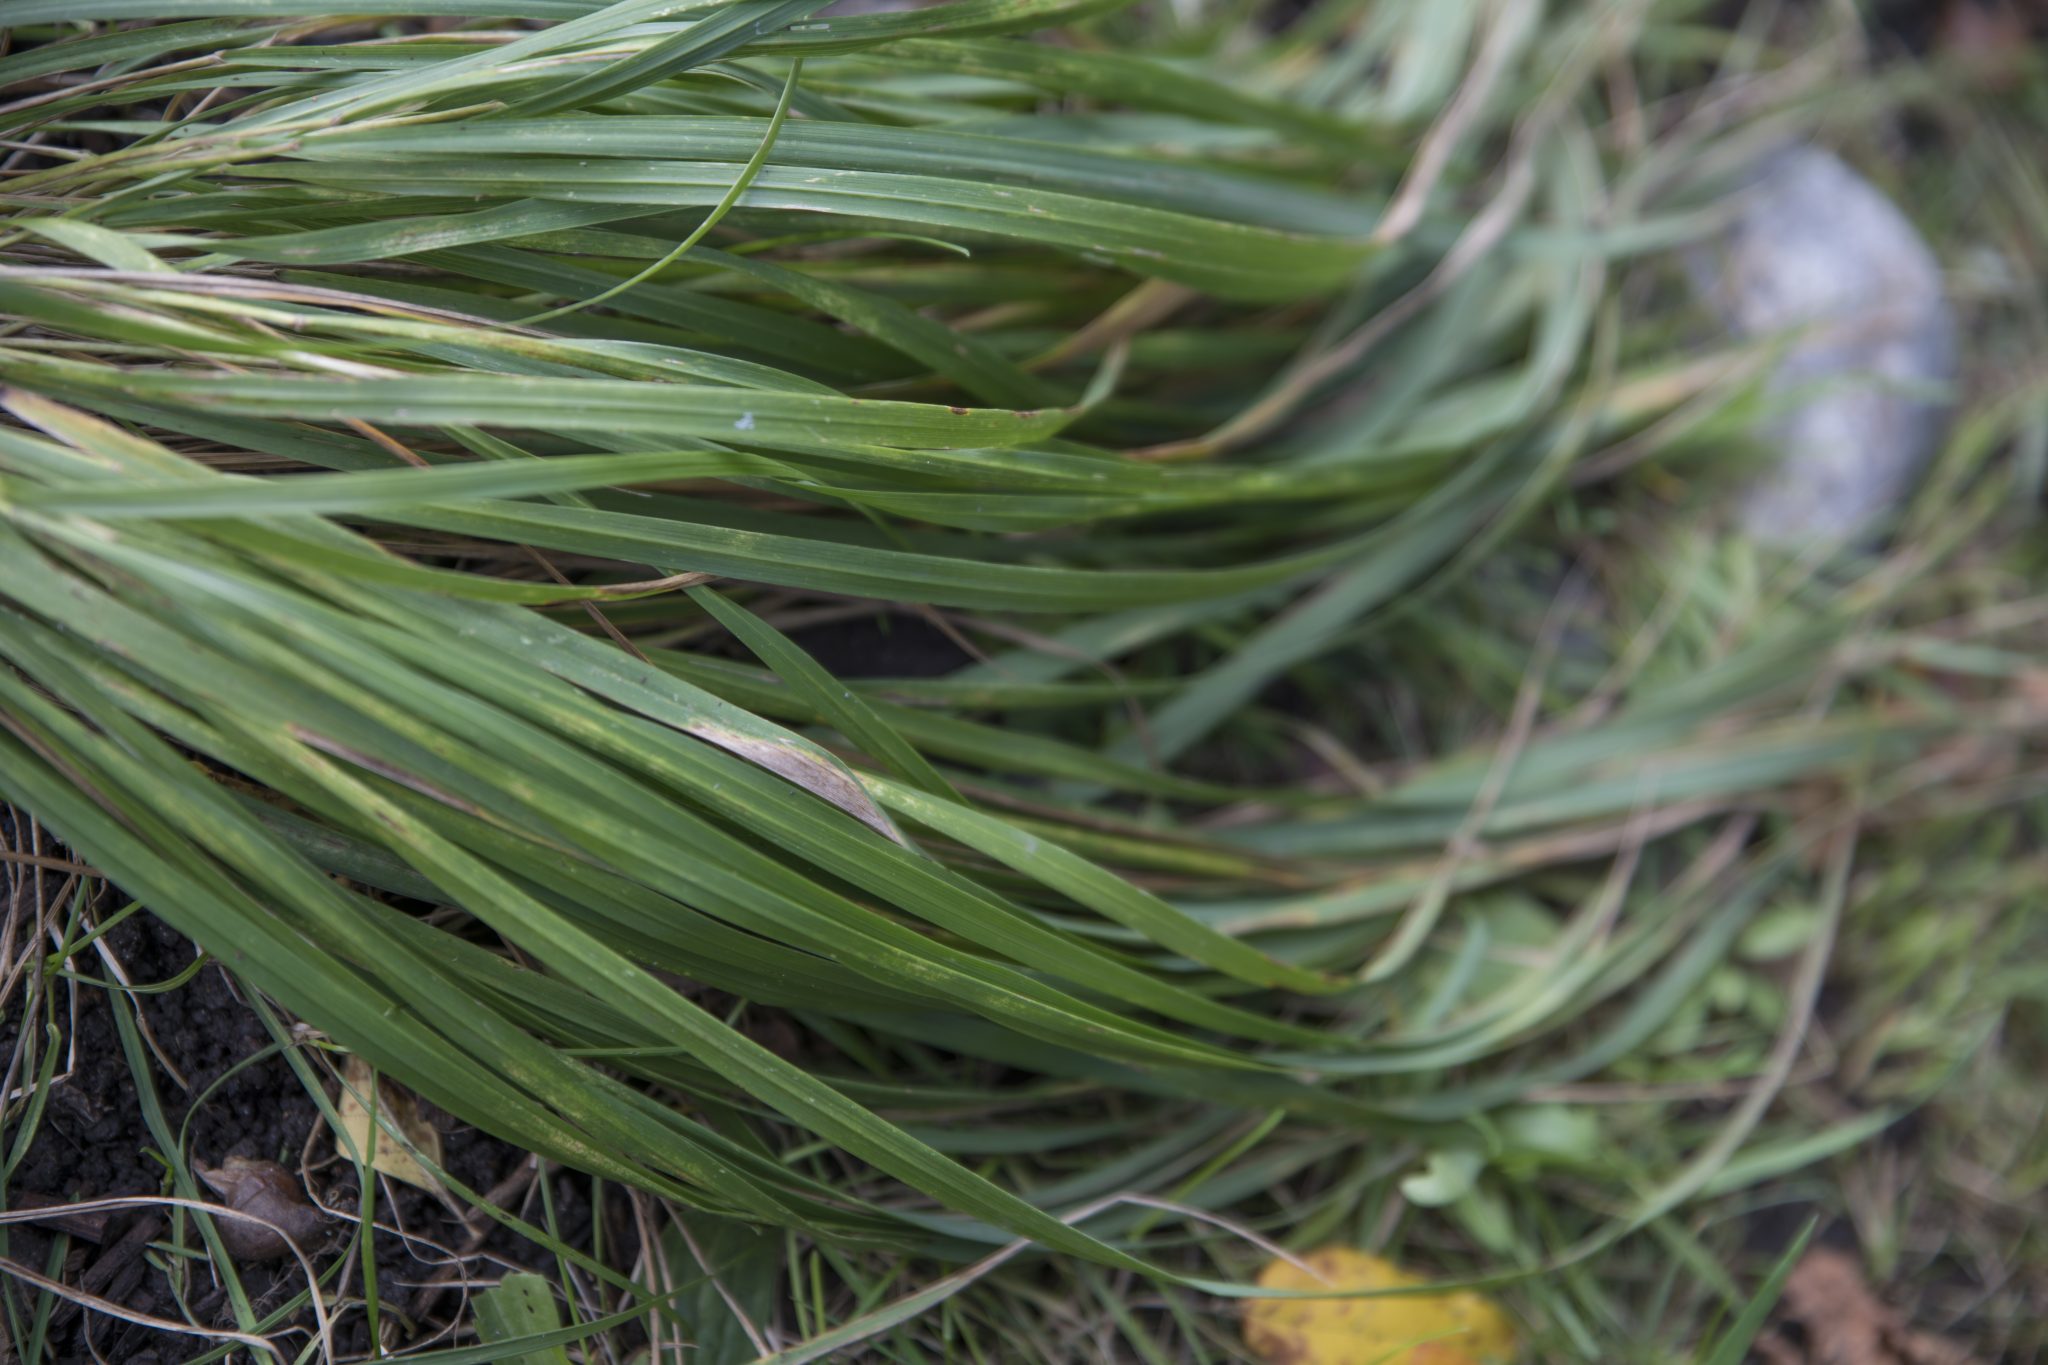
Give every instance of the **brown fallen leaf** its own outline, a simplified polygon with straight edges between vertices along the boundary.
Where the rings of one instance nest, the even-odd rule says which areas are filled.
[[[2022,669],[2015,680],[2014,689],[2020,699],[2030,707],[2048,708],[2048,667],[2031,667]]]
[[[336,1106],[343,1130],[340,1146],[342,1156],[353,1159],[357,1153],[371,1154],[371,1166],[378,1172],[446,1198],[442,1183],[405,1147],[407,1141],[437,1168],[442,1162],[441,1132],[421,1114],[415,1097],[394,1083],[378,1079],[366,1061],[350,1054],[342,1070],[344,1085]],[[374,1094],[383,1122],[380,1126],[362,1101]],[[391,1135],[394,1129],[406,1139],[403,1143]]]
[[[1941,16],[1938,34],[1939,51],[1967,69],[1986,89],[2003,92],[2016,87],[2025,74],[2030,36],[2030,21],[2011,0],[1949,0]]]
[[[1758,1354],[1773,1365],[1944,1365],[1978,1365],[1966,1350],[1933,1334],[1914,1330],[1899,1312],[1883,1303],[1870,1287],[1856,1258],[1837,1250],[1819,1249],[1806,1253],[1785,1284],[1782,1312],[1803,1329],[1807,1344],[1803,1354],[1780,1334],[1758,1343]]]
[[[327,1217],[306,1199],[298,1180],[275,1161],[229,1156],[220,1168],[194,1167],[202,1180],[222,1198],[225,1206],[250,1218],[214,1217],[222,1245],[238,1261],[276,1260],[291,1253],[293,1243],[303,1252],[313,1250],[325,1239]]]

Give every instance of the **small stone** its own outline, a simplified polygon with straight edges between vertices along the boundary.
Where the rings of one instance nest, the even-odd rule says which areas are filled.
[[[1737,524],[1757,539],[1787,547],[1860,539],[1903,502],[1942,438],[1947,416],[1946,393],[1956,374],[1956,329],[1937,260],[1913,226],[1887,197],[1827,150],[1799,146],[1772,155],[1742,191],[1737,219],[1717,243],[1696,253],[1692,262],[1695,284],[1732,333],[1748,340],[1787,335],[1789,344],[1769,382],[1769,393],[1783,405],[1759,434],[1775,452],[1774,463],[1745,489],[1734,509]]]

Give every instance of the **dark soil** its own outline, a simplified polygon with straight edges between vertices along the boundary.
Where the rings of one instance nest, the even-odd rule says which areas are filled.
[[[162,1053],[183,1083],[152,1056],[147,1071],[171,1134],[183,1133],[185,1156],[194,1166],[217,1167],[231,1157],[275,1160],[294,1174],[306,1163],[318,1203],[352,1212],[359,1206],[354,1167],[337,1159],[314,1102],[281,1054],[250,1062],[273,1041],[228,974],[209,964],[175,990],[134,996]],[[121,1041],[107,990],[52,975],[44,979],[52,1011],[37,1003],[33,1027],[55,1020],[58,1069],[34,1135],[5,1188],[6,1205],[169,1193],[169,1175]],[[189,1222],[177,1234],[169,1207],[112,1213],[93,1241],[75,1234],[54,1274],[64,1282],[144,1315],[233,1328],[233,1308]],[[186,1359],[208,1348],[199,1336],[163,1332],[60,1302],[51,1318],[46,1360],[150,1365]],[[461,1312],[460,1293],[430,1287],[448,1259],[423,1244],[416,1256],[403,1238],[381,1231],[375,1241],[380,1311],[410,1340]],[[130,980],[139,985],[172,979],[195,962],[195,945],[149,915],[134,915],[106,940]],[[488,1191],[520,1173],[528,1154],[429,1109],[442,1135],[446,1170],[471,1189]],[[474,1233],[437,1199],[412,1187],[381,1181],[375,1218],[445,1247],[470,1248]],[[547,1265],[544,1251],[480,1218],[476,1229],[490,1228],[460,1279],[495,1279],[508,1263]],[[305,1288],[296,1260],[238,1264],[239,1277],[259,1317]],[[0,1229],[0,1249],[15,1264],[50,1275],[55,1231],[16,1223]],[[560,1236],[574,1245],[589,1241],[589,1205],[575,1176],[551,1175]],[[30,990],[24,979],[0,1012],[0,1059],[14,1055]],[[367,1355],[371,1345],[361,1312],[339,1313],[336,1346],[343,1355]],[[36,1294],[10,1274],[0,1281],[18,1324],[33,1322]],[[336,1220],[324,1246],[306,1248],[322,1270],[347,1248],[349,1226]],[[91,949],[72,960],[78,975],[105,979],[108,966]],[[537,1222],[538,1193],[529,1183],[509,1204]],[[17,1106],[0,1135],[0,1151],[11,1150],[24,1119]],[[7,1343],[8,1319],[0,1319],[0,1361],[18,1358]],[[184,1258],[165,1250],[178,1235],[196,1254]],[[349,1268],[348,1297],[361,1292],[360,1265]],[[166,1266],[183,1267],[182,1300],[166,1272]],[[110,912],[123,902],[103,895],[102,909]],[[288,1350],[304,1338],[282,1337]]]
[[[791,638],[835,676],[845,678],[934,678],[943,676],[974,661],[951,637],[923,617],[900,612],[891,612],[806,627],[791,633]]]

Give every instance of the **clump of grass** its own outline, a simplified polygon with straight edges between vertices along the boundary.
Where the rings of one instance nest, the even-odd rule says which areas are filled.
[[[1973,411],[1910,532],[1887,557],[1791,564],[1688,528],[1653,533],[1661,501],[1703,499],[1768,355],[1705,345],[1650,254],[1712,226],[1713,176],[1801,122],[1833,70],[1814,60],[1744,81],[1753,49],[1634,5],[1319,4],[1284,24],[1257,6],[1142,13],[1072,0],[957,0],[912,12],[820,19],[817,4],[454,0],[373,22],[299,5],[15,0],[1,276],[0,794],[35,811],[99,869],[322,1034],[501,1137],[678,1209],[672,1264],[717,1270],[786,1335],[892,1333],[897,1356],[1089,1322],[1155,1358],[1228,1349],[1208,1296],[1239,1295],[1258,1235],[1398,1240],[1445,1271],[1506,1279],[1536,1339],[1562,1352],[1665,1339],[1682,1304],[1746,1302],[1684,1209],[1854,1145],[1927,1091],[1779,1125],[1873,826],[1956,783],[1957,738],[2018,749],[2041,722],[1984,621],[1948,617],[2007,595],[1980,556],[2030,465],[2001,455],[2039,430],[2038,386]],[[934,624],[963,660],[943,677],[837,680],[802,648],[807,626],[902,611]],[[1653,1241],[1667,1281],[1603,1288],[1593,1258]],[[904,1298],[903,1254],[982,1267]],[[753,1224],[785,1229],[788,1258],[762,1256]]]

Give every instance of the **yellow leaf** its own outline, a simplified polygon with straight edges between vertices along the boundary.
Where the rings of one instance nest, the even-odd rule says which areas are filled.
[[[1503,1365],[1514,1358],[1516,1339],[1510,1320],[1488,1300],[1467,1290],[1383,1298],[1273,1299],[1251,1301],[1245,1315],[1244,1338],[1251,1353],[1266,1365]],[[1383,1259],[1345,1247],[1326,1247],[1301,1257],[1308,1270],[1282,1260],[1271,1261],[1258,1276],[1259,1287],[1280,1290],[1360,1290],[1414,1287],[1427,1282]]]
[[[420,1114],[415,1098],[389,1081],[378,1085],[369,1064],[351,1054],[343,1067],[344,1086],[336,1106],[343,1130],[342,1156],[351,1157],[373,1153],[371,1164],[377,1172],[445,1197],[442,1185],[390,1131],[395,1129],[437,1167],[443,1161],[440,1132]],[[374,1093],[383,1117],[382,1127],[374,1121],[359,1096],[366,1098]],[[373,1152],[372,1130],[377,1128]]]

